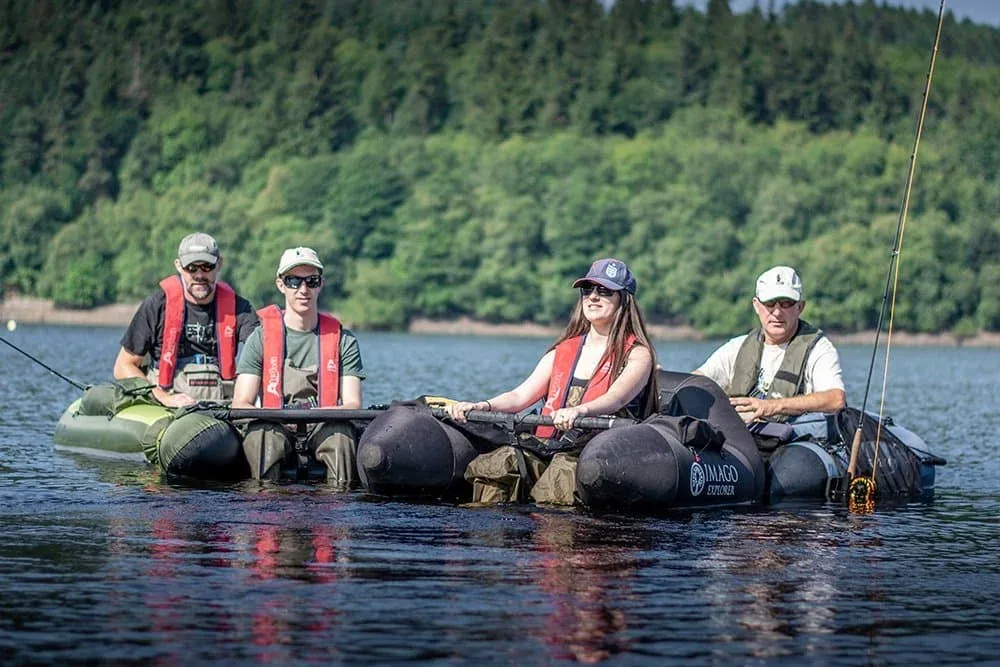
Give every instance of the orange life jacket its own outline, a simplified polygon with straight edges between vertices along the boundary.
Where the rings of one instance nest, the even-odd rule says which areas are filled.
[[[541,412],[541,416],[548,416],[564,406],[578,360],[585,340],[585,336],[577,336],[563,341],[556,346],[552,370],[549,381],[547,397]],[[612,358],[609,354],[605,353],[588,383],[581,401],[581,404],[597,398],[607,392],[613,380],[611,376]],[[557,430],[552,426],[539,425],[534,431],[537,438],[552,438]],[[626,355],[635,343],[635,336],[630,336],[626,341],[625,349]]]
[[[180,276],[174,275],[161,280],[160,285],[166,296],[164,316],[164,324],[160,355],[158,362],[158,383],[164,389],[170,389],[173,385],[173,380],[177,367],[178,354],[185,316],[185,301],[182,282]],[[237,329],[236,306],[236,296],[234,290],[223,281],[217,281],[214,298],[217,346],[216,353],[220,368],[221,377],[226,380],[233,380],[236,375],[236,333]]]
[[[285,328],[282,311],[275,305],[271,305],[257,311],[261,322],[263,355],[262,362],[262,407],[267,408],[280,408],[284,406],[283,382],[285,357],[284,342]],[[339,399],[340,371],[339,354],[341,331],[341,323],[332,316],[320,312],[319,317],[319,365],[317,373],[319,407],[335,407]]]

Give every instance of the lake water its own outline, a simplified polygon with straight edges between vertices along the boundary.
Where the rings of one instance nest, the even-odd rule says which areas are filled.
[[[0,349],[0,663],[206,664],[551,664],[555,663],[852,665],[996,663],[1000,650],[996,619],[1000,616],[1000,503],[998,497],[1000,350],[942,348],[894,348],[886,410],[946,458],[934,499],[854,516],[835,503],[805,503],[754,510],[697,512],[665,517],[602,515],[531,507],[473,508],[389,501],[302,484],[187,485],[164,481],[151,467],[54,452],[51,436],[56,420],[78,391],[5,345]],[[366,405],[428,394],[477,399],[512,386],[530,371],[550,340],[439,337],[362,333]],[[4,337],[72,379],[87,383],[109,380],[120,333],[117,329],[22,327]],[[841,347],[850,404],[860,405],[871,348]],[[708,343],[658,343],[662,365],[678,370],[694,368],[714,347]]]

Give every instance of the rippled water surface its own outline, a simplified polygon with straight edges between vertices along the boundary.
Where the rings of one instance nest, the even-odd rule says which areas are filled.
[[[148,467],[55,452],[51,436],[56,420],[78,391],[3,344],[0,349],[0,663],[192,664],[327,663],[548,664],[562,662],[629,664],[958,664],[997,661],[1000,573],[998,478],[1000,351],[944,348],[894,348],[886,410],[950,461],[939,473],[934,501],[880,509],[872,515],[852,515],[836,504],[810,503],[747,511],[714,511],[662,517],[602,515],[528,507],[489,509],[385,501],[358,494],[337,494],[312,485],[184,485],[166,481]],[[431,394],[476,398],[508,388],[529,372],[550,341],[533,339],[433,337],[361,333],[367,404]],[[21,327],[3,337],[71,378],[87,383],[108,380],[121,332],[111,329]],[[708,343],[658,344],[662,365],[682,371],[696,366],[714,347]],[[860,405],[870,349],[846,346],[842,351],[851,404]]]

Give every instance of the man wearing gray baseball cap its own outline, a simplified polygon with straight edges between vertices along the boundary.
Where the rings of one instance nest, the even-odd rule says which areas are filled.
[[[222,257],[216,240],[206,233],[198,232],[185,236],[180,243],[174,265],[176,273],[161,280],[159,287],[138,308],[121,340],[121,347],[114,366],[114,379],[145,378],[154,384],[153,396],[165,406],[174,407],[189,405],[199,400],[226,400],[231,398],[236,374],[237,345],[245,341],[258,325],[258,316],[249,301],[237,295],[229,285],[219,279]],[[148,357],[150,367],[144,369]]]
[[[761,325],[748,334],[733,338],[719,348],[694,372],[711,378],[728,393],[732,404],[754,431],[758,424],[779,421],[808,412],[836,412],[846,407],[845,392],[838,352],[823,332],[800,318],[806,304],[800,275],[790,266],[774,266],[758,276],[752,305]]]

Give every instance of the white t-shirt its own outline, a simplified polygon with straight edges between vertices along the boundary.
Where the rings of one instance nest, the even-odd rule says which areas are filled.
[[[833,389],[845,390],[837,350],[826,336],[819,338],[808,356],[805,367],[804,390],[806,394]],[[710,378],[728,392],[732,379],[737,355],[747,335],[742,335],[732,339],[718,348],[697,371]],[[766,393],[784,357],[788,344],[774,345],[764,343],[763,347],[760,370],[756,389]]]

